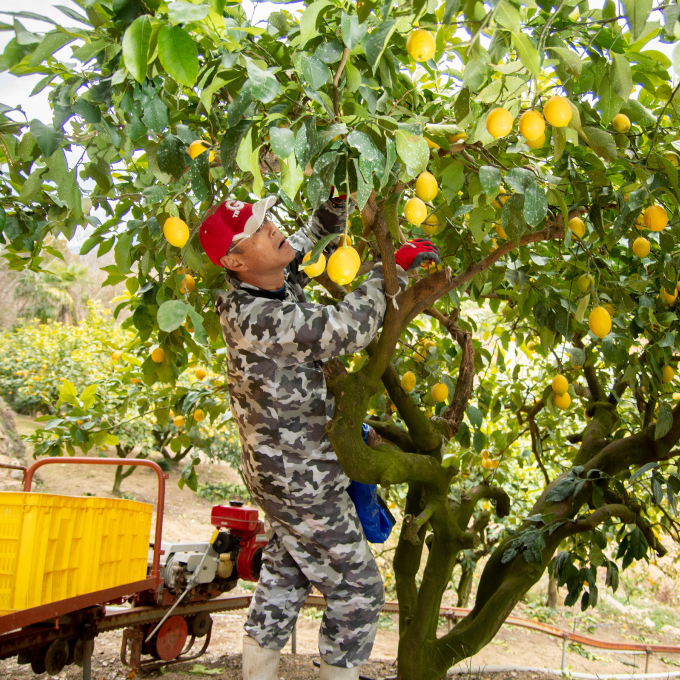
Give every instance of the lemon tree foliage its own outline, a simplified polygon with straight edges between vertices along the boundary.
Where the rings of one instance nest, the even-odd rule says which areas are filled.
[[[355,195],[359,209],[347,223],[348,237],[324,265],[319,255],[329,242],[319,242],[307,260],[316,277],[315,300],[338,300],[381,258],[387,295],[398,294],[393,249],[407,238],[429,235],[442,250],[444,268],[413,273],[410,289],[390,302],[381,334],[361,355],[329,361],[324,370],[338,407],[327,432],[349,477],[381,484],[405,516],[392,564],[400,607],[399,678],[434,679],[487,644],[517,602],[549,567],[567,591],[567,604],[596,605],[598,570],[606,570],[608,587],[617,588],[619,569],[665,551],[660,535],[677,540],[676,495],[680,488],[675,445],[680,437],[680,408],[672,399],[678,352],[678,120],[680,111],[668,56],[649,44],[654,38],[670,45],[680,38],[679,6],[636,0],[596,8],[575,0],[362,2],[316,0],[291,13],[285,4],[254,26],[237,2],[85,0],[60,23],[46,22],[43,34],[26,31],[18,11],[0,67],[17,75],[41,74],[34,92],[48,92],[53,119],[26,121],[5,106],[0,113],[3,256],[11,268],[38,270],[52,235],[71,239],[80,225],[87,230],[82,252],[114,253],[106,284],[125,283],[128,293],[116,310],[130,312],[122,327],[131,337],[121,348],[123,404],[145,413],[153,390],[167,402],[155,417],[190,428],[197,408],[216,417],[224,407],[224,393],[207,395],[179,380],[191,363],[224,373],[224,350],[213,302],[224,275],[202,255],[196,234],[201,221],[221,200],[278,195],[276,217],[290,231],[336,190]],[[452,631],[435,637],[439,604],[455,565],[470,559],[480,538],[482,512],[494,513],[488,528],[501,530],[482,573],[473,609]],[[109,415],[94,416],[90,430],[76,426],[96,393],[63,385],[57,425],[46,429],[41,453],[59,454],[79,437],[108,438]],[[367,418],[382,440],[364,445],[359,424]]]

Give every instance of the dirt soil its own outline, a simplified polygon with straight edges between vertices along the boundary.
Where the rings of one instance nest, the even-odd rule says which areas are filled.
[[[142,675],[155,678],[162,674],[168,680],[186,680],[201,677],[223,680],[240,680],[240,654],[245,611],[215,615],[212,639],[207,653],[196,661]],[[478,654],[465,662],[465,668],[494,665],[509,665],[560,669],[562,657],[562,640],[524,629],[505,625],[491,643]],[[171,472],[167,481],[163,535],[166,540],[208,540],[213,530],[210,520],[211,504],[187,489],[178,489],[179,472]],[[38,479],[38,491],[80,496],[84,493],[110,497],[115,467],[95,467],[57,463],[41,468]],[[290,641],[284,649],[279,675],[282,680],[311,680],[318,677],[318,670],[312,664],[318,657],[318,634],[321,612],[313,609],[303,609],[297,628],[297,655],[292,655]],[[567,657],[567,668],[575,672],[610,674],[629,674],[644,671],[644,657],[592,649],[583,655],[570,648]],[[371,679],[396,677],[395,661],[398,647],[398,617],[383,614],[369,665],[363,668],[363,675]],[[121,630],[100,635],[96,640],[93,661],[93,679],[98,680],[122,680],[128,677],[128,670],[120,662]],[[628,618],[613,616],[610,621],[598,627],[594,636],[600,639],[622,641],[631,640],[680,645],[678,637],[656,633],[650,634]],[[137,500],[156,505],[157,485],[155,473],[149,469],[140,469],[123,482],[123,489]],[[241,483],[239,474],[225,464],[202,463],[197,470],[201,481]],[[0,679],[24,680],[36,677],[28,666],[19,666],[12,660],[0,661]],[[21,490],[20,473],[0,470],[0,490]],[[492,676],[499,680],[547,680],[550,676],[534,673],[503,673]],[[649,672],[678,671],[677,667],[665,663],[653,654],[649,664]],[[54,678],[75,680],[82,677],[82,670],[71,665]],[[35,426],[29,418],[17,415],[17,429],[26,434]],[[555,624],[566,630],[572,628],[571,622],[562,615]],[[520,606],[513,613],[518,616],[532,617]],[[231,594],[252,592],[237,587]],[[439,629],[439,636],[446,633],[446,623]]]

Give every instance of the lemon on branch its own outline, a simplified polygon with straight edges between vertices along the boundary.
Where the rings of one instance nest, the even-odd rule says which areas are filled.
[[[432,235],[436,233],[440,225],[437,216],[434,214],[430,214],[427,218],[421,225],[424,233],[428,235]]]
[[[431,33],[423,29],[418,29],[411,32],[406,43],[407,52],[412,59],[417,62],[424,62],[429,60],[434,56],[436,49],[436,43],[435,39]]]
[[[178,415],[173,418],[173,423],[177,428],[184,426],[185,420],[184,416],[180,415]]]
[[[663,373],[663,383],[669,383],[673,381],[675,374],[675,370],[671,366],[667,365],[663,367],[662,375]]]
[[[449,394],[448,387],[443,383],[439,382],[434,385],[431,391],[431,395],[435,402],[443,402],[447,399]]]
[[[203,410],[201,409],[196,409],[194,412],[193,417],[196,422],[200,422],[205,418],[205,414]]]
[[[602,306],[597,306],[591,312],[588,321],[590,331],[595,335],[601,339],[607,336],[611,330],[612,326],[611,314]]]
[[[502,185],[499,189],[499,193],[495,200],[492,203],[492,207],[497,208],[502,208],[505,203],[509,198],[509,196]]]
[[[678,294],[677,288],[674,288],[672,292],[668,293],[664,288],[663,290],[663,294],[665,305],[672,306],[675,302],[677,298]]]
[[[198,380],[202,380],[206,377],[207,373],[206,373],[205,369],[199,367],[195,370],[194,374],[195,376]]]
[[[308,277],[313,278],[318,276],[324,272],[326,265],[326,259],[324,255],[320,254],[319,258],[315,264],[303,267],[304,272]],[[310,260],[311,255],[311,250],[303,257],[302,264]]]
[[[544,132],[535,140],[526,140],[526,144],[532,149],[537,149],[542,148],[545,144],[546,138]]]
[[[182,283],[180,290],[181,294],[191,293],[195,287],[195,281],[194,277],[190,274],[186,274]]]
[[[571,398],[568,392],[561,395],[554,395],[554,403],[556,407],[562,410],[566,410],[571,404]]]
[[[410,393],[415,388],[416,384],[416,378],[415,374],[411,371],[407,371],[403,376],[401,380],[401,387],[405,392]]]
[[[357,251],[352,247],[338,247],[329,258],[327,266],[327,272],[330,279],[339,285],[345,285],[354,280],[361,264],[361,260]]]
[[[495,229],[498,236],[502,238],[507,239],[508,237],[500,222],[495,223]]]
[[[572,118],[572,111],[571,106],[568,100],[560,96],[552,96],[545,104],[543,110],[543,114],[547,122],[554,127],[566,127]]]
[[[412,197],[407,202],[404,209],[404,215],[408,222],[416,226],[420,226],[427,216],[427,208],[422,200],[416,197]]]
[[[631,122],[629,118],[625,114],[619,113],[614,117],[612,121],[612,125],[615,130],[620,133],[628,133],[631,127]]]
[[[122,355],[122,351],[118,351],[118,350],[112,353],[111,357],[113,362],[118,362],[118,361]]]
[[[167,218],[164,224],[163,229],[164,236],[171,245],[180,248],[184,246],[188,240],[190,233],[187,224],[180,218],[170,216],[172,217]]]
[[[540,111],[530,110],[522,114],[519,123],[519,128],[520,132],[527,140],[532,141],[538,140],[544,134],[545,128],[545,121]]]
[[[193,159],[208,150],[208,145],[206,141],[196,140],[190,144],[188,151],[190,157]],[[215,159],[215,155],[214,151],[210,150],[209,153],[209,162],[213,162]]]
[[[496,107],[488,115],[486,121],[486,129],[496,139],[504,137],[511,131],[513,124],[513,119],[511,113],[506,109],[502,107]]]
[[[594,280],[592,276],[588,274],[584,274],[579,277],[577,284],[579,289],[581,293],[586,293],[594,282]]]
[[[558,395],[563,395],[568,391],[569,385],[568,381],[564,375],[558,374],[553,378],[552,383],[552,388],[554,393]]]
[[[634,255],[640,258],[644,258],[648,256],[650,252],[651,247],[649,242],[646,238],[642,237],[638,237],[633,243],[632,248]]]
[[[151,356],[152,360],[156,363],[162,363],[165,357],[165,353],[163,349],[159,347],[152,351]]]
[[[569,220],[568,225],[569,229],[579,238],[583,238],[585,234],[585,225],[582,219],[578,217],[575,217]]]
[[[666,211],[661,205],[651,205],[644,212],[644,222],[646,227],[652,231],[659,232],[666,228],[668,221],[668,216]]]
[[[437,196],[438,190],[438,185],[436,179],[431,173],[424,171],[418,177],[416,181],[416,193],[417,197],[426,202],[430,202]]]

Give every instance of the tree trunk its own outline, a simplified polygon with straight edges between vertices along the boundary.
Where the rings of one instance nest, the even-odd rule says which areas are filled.
[[[547,595],[546,606],[550,608],[556,608],[557,604],[557,577],[553,573],[551,568],[549,574]]]
[[[468,567],[463,568],[457,589],[457,607],[467,607],[471,593],[474,573],[474,569]]]

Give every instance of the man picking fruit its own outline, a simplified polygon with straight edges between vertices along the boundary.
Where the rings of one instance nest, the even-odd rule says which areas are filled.
[[[216,302],[226,344],[231,412],[238,426],[242,450],[242,473],[252,496],[265,513],[270,526],[270,538],[263,554],[260,578],[251,603],[243,643],[243,680],[277,680],[280,653],[295,625],[298,613],[313,585],[327,600],[320,632],[321,680],[354,680],[370,655],[384,598],[383,583],[347,489],[349,482],[326,435],[325,424],[333,417],[335,405],[322,374],[322,362],[339,355],[356,353],[366,347],[381,327],[386,310],[382,265],[377,263],[365,281],[334,307],[307,302],[302,288],[310,281],[300,265],[305,254],[324,236],[345,231],[347,197],[331,198],[314,211],[309,226],[286,238],[266,214],[276,201],[273,195],[253,204],[235,200],[225,201],[199,228],[201,244],[213,263],[226,269],[228,290]],[[438,250],[430,242],[421,240],[403,245],[395,255],[402,290],[408,282],[405,272],[427,261],[440,262]]]

